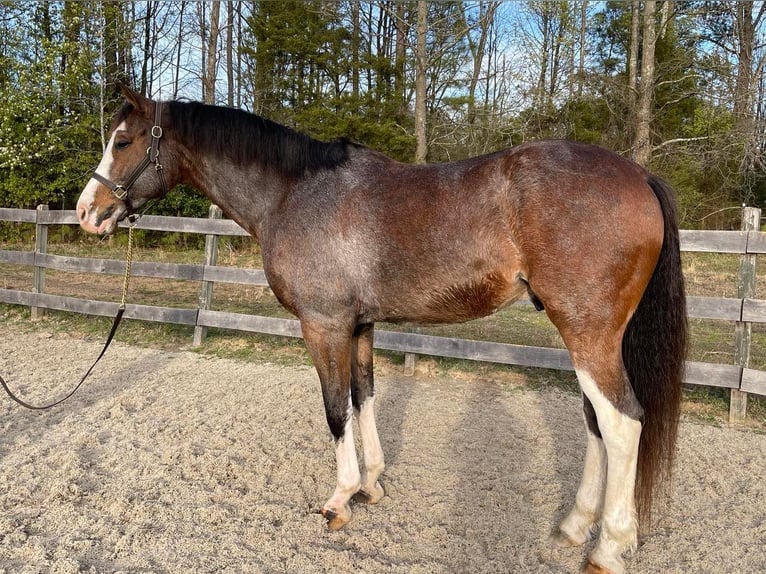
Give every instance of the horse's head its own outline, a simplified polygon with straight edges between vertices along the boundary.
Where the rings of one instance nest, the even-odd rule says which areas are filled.
[[[91,179],[87,183],[78,201],[76,210],[81,227],[91,233],[112,234],[118,223],[150,199],[162,196],[168,191],[168,183],[175,183],[173,169],[167,169],[171,155],[170,144],[163,136],[161,112],[162,104],[148,99],[123,86],[122,91],[126,98],[126,103],[114,117],[109,141],[100,163]]]

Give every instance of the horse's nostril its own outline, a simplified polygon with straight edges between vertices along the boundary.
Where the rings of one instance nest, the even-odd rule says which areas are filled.
[[[78,205],[76,209],[78,220],[82,222],[86,219],[87,215],[87,208],[83,205]]]

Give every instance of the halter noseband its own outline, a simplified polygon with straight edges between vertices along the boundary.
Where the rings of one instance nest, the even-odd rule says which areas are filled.
[[[130,202],[127,198],[128,192],[135,182],[150,164],[153,163],[159,176],[163,191],[163,193],[167,193],[167,188],[163,172],[163,167],[158,158],[159,148],[159,143],[163,133],[161,125],[161,113],[162,101],[157,101],[155,105],[155,121],[150,133],[152,138],[151,145],[147,150],[146,155],[141,162],[130,174],[122,184],[117,184],[95,172],[92,177],[110,189],[115,196],[120,200],[126,202]]]

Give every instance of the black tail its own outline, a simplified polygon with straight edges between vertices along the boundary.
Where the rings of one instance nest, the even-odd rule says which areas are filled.
[[[645,411],[639,451],[636,490],[636,504],[643,523],[647,525],[651,523],[651,508],[653,495],[664,490],[669,484],[674,458],[682,390],[682,382],[687,346],[687,325],[686,304],[679,243],[678,221],[673,189],[659,177],[650,175],[648,181],[660,203],[664,219],[664,241],[656,268],[635,313],[626,330],[622,345],[623,361],[636,396]]]

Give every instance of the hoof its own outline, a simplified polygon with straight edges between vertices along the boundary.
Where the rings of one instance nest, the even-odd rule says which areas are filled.
[[[555,545],[561,548],[571,548],[581,546],[592,540],[596,526],[576,528],[573,533],[571,530],[567,533],[561,525],[556,529],[550,537],[550,541]]]
[[[339,510],[332,508],[323,508],[320,512],[327,522],[327,525],[330,530],[339,530],[351,520],[351,513],[349,508],[346,506]]]
[[[579,542],[579,543],[571,538],[561,530],[558,530],[552,534],[549,539],[552,545],[561,548],[572,548],[581,546],[585,542]]]
[[[372,488],[363,488],[356,493],[353,498],[354,501],[369,504],[376,504],[385,496],[385,491],[378,481]]]
[[[595,563],[589,559],[584,566],[582,570],[582,574],[616,574],[612,571]]]

